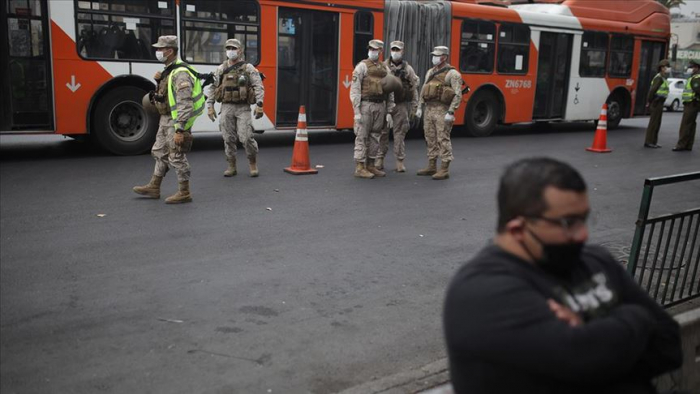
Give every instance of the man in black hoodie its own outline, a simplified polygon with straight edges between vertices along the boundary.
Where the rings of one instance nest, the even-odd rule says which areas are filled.
[[[519,160],[507,168],[501,179],[498,194],[499,214],[497,232],[493,243],[482,250],[456,274],[449,287],[445,303],[444,324],[452,382],[455,392],[475,394],[580,393],[655,393],[651,378],[677,368],[683,363],[678,324],[630,278],[624,269],[603,248],[585,245],[588,236],[587,219],[590,211],[585,182],[577,171],[565,163],[545,158]]]

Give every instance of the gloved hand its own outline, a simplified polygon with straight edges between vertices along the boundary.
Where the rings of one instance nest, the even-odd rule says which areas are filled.
[[[258,106],[257,104],[254,111],[254,115],[255,119],[259,119],[263,117],[264,113],[261,103],[258,103]]]
[[[355,122],[359,122],[361,119],[361,114],[355,114],[354,116],[354,120]]]
[[[389,129],[393,127],[393,119],[391,115],[392,114],[387,114],[386,117],[386,124]]]
[[[175,145],[180,146],[184,143],[184,131],[179,131],[181,132],[176,132],[174,136],[174,141]]]
[[[444,120],[447,122],[454,122],[454,115],[449,113],[446,113]]]
[[[208,109],[207,114],[213,123],[214,122],[217,116],[216,113],[214,106],[210,106]]]
[[[418,108],[416,112],[415,113],[415,117],[419,119],[422,117],[422,108]]]

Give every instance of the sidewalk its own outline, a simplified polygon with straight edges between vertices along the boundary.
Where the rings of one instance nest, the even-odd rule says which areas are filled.
[[[449,383],[449,375],[447,367],[447,359],[443,358],[421,367],[365,383],[343,391],[337,394],[403,394],[410,393],[433,394],[454,394]]]

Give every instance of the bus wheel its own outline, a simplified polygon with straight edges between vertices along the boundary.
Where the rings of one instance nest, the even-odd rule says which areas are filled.
[[[498,100],[494,93],[486,90],[477,93],[469,101],[465,115],[465,124],[468,134],[475,137],[484,137],[490,135],[494,130],[497,124],[500,108]]]
[[[95,139],[100,146],[112,153],[120,155],[135,155],[147,152],[153,144],[158,127],[158,114],[146,112],[142,106],[141,101],[146,91],[140,88],[132,86],[124,86],[113,89],[100,98],[96,106],[92,120],[93,127],[92,132]]]
[[[622,119],[622,114],[621,105],[617,97],[611,97],[607,103],[608,107],[607,112],[607,129],[609,130],[614,129],[618,127]]]

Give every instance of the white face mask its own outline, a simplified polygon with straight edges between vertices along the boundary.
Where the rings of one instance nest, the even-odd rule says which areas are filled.
[[[238,56],[238,51],[236,50],[227,50],[226,52],[227,58],[232,60],[237,58]]]
[[[369,50],[368,53],[368,58],[373,61],[374,61],[378,60],[379,56],[379,51],[377,50]]]
[[[160,62],[164,62],[168,59],[167,58],[164,54],[163,51],[156,51],[155,53],[156,59]]]
[[[395,61],[397,62],[402,60],[402,53],[400,52],[391,52],[391,58]]]
[[[435,67],[441,63],[441,56],[433,56],[432,58],[432,62]]]
[[[692,68],[688,68],[686,71],[687,73],[692,74],[693,74],[694,70],[694,68],[690,67]]]

